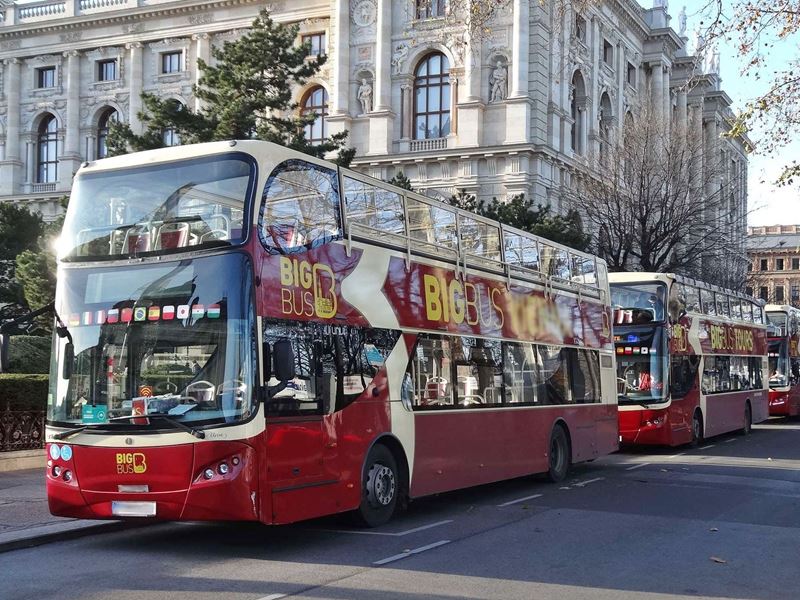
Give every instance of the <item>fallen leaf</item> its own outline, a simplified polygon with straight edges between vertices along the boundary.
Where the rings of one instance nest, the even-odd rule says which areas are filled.
[[[713,527],[708,530],[711,532],[718,532],[719,530],[718,528],[714,527]]]
[[[710,560],[716,563],[722,564],[726,564],[727,562],[727,560],[718,557],[712,556],[711,555]]]

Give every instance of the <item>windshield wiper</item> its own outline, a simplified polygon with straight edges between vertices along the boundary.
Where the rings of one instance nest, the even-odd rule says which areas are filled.
[[[650,408],[651,405],[657,403],[665,401],[660,398],[649,401],[641,400],[634,399],[626,395],[622,394],[618,394],[618,403],[621,401],[632,404],[636,404],[645,408]]]
[[[160,419],[170,424],[175,428],[183,430],[200,439],[205,439],[205,431],[195,429],[172,418],[171,415],[164,413],[154,413],[138,417],[139,418],[155,418]]]
[[[177,429],[183,430],[200,439],[205,439],[205,431],[198,430],[172,419],[170,415],[159,413],[144,415],[130,415],[111,418],[108,422],[136,419],[155,418],[160,419],[168,423]],[[52,439],[62,440],[88,429],[98,429],[109,423],[95,423],[81,426],[54,435]]]

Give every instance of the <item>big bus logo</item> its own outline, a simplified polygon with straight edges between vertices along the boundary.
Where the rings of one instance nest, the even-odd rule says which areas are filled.
[[[280,259],[281,303],[282,314],[288,315],[323,318],[324,319],[333,318],[337,312],[337,299],[335,289],[335,279],[333,271],[330,266],[320,263],[311,264],[307,261],[294,259],[283,256]]]
[[[146,458],[144,454],[139,452],[125,452],[121,453],[116,453],[116,468],[118,474],[142,474],[146,472],[147,468]]]
[[[672,330],[671,348],[673,352],[686,352],[688,349],[688,331],[686,327],[680,324],[674,324]]]

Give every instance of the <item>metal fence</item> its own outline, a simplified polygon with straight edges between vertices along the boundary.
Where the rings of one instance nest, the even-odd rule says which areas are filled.
[[[43,447],[45,424],[45,410],[12,410],[9,402],[0,411],[0,452],[7,452],[21,450],[39,449]]]

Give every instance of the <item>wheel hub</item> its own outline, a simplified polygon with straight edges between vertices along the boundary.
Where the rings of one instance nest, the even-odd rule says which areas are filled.
[[[368,499],[373,506],[380,507],[386,506],[390,504],[395,496],[396,486],[395,476],[393,472],[389,467],[379,464],[374,464],[370,470],[367,483],[367,487]]]

